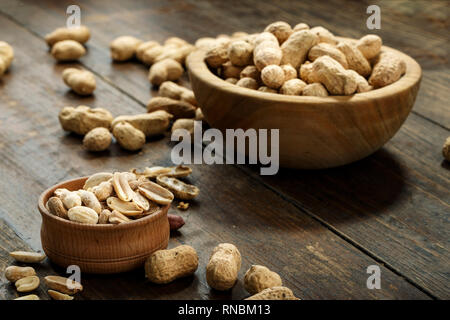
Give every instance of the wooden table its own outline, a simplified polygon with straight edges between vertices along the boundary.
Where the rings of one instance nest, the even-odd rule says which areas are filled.
[[[241,299],[247,296],[241,279],[251,264],[262,264],[279,273],[287,286],[301,299],[450,299],[449,262],[449,239],[450,165],[442,160],[441,147],[450,129],[450,95],[448,1],[275,1],[165,1],[77,1],[82,11],[82,22],[92,29],[92,39],[87,43],[88,53],[78,64],[96,73],[98,87],[94,96],[82,98],[70,92],[61,80],[61,71],[70,64],[55,64],[43,39],[45,34],[65,24],[65,9],[75,1],[30,1],[2,0],[0,8],[0,40],[9,42],[14,48],[16,56],[10,71],[0,81],[0,271],[13,262],[6,253],[20,249],[40,250],[40,216],[36,208],[38,195],[46,188],[60,181],[104,170],[125,170],[153,165],[170,165],[171,144],[169,137],[148,142],[139,154],[126,152],[113,145],[108,153],[92,154],[83,150],[80,138],[62,131],[57,118],[58,111],[65,105],[85,105],[108,108],[114,115],[145,112],[145,104],[154,93],[146,77],[148,69],[137,62],[111,63],[108,45],[113,38],[122,35],[133,35],[143,39],[161,41],[170,36],[179,36],[193,43],[197,38],[242,30],[257,33],[272,21],[283,20],[293,25],[299,22],[324,26],[339,35],[357,38],[372,31],[366,29],[366,8],[370,3],[381,6],[382,28],[376,31],[387,45],[401,50],[415,58],[423,67],[423,80],[413,111],[399,132],[380,150],[364,160],[340,168],[317,171],[282,170],[275,176],[260,176],[258,168],[241,165],[195,165],[191,181],[201,189],[201,194],[188,211],[182,212],[173,207],[171,211],[184,217],[186,224],[180,231],[171,235],[170,246],[190,244],[199,251],[200,265],[194,277],[185,278],[168,285],[153,285],[145,280],[143,270],[111,276],[82,275],[85,289],[76,299]],[[205,267],[212,248],[221,242],[232,242],[239,248],[243,258],[239,281],[232,291],[222,293],[210,290],[205,281]],[[381,289],[368,290],[366,268],[377,264],[381,269]],[[10,299],[17,296],[13,287],[1,275],[0,299]],[[48,261],[36,268],[40,276],[65,272]],[[43,300],[49,298],[42,284],[38,293]]]

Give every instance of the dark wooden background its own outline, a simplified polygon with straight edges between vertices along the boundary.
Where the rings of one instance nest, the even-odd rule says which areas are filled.
[[[186,225],[171,237],[170,247],[183,243],[194,246],[200,254],[200,266],[195,275],[164,286],[150,284],[144,278],[143,270],[119,275],[103,276],[83,275],[82,280],[85,289],[76,299],[241,299],[247,296],[242,284],[243,275],[251,264],[262,264],[279,273],[287,286],[301,299],[450,299],[449,262],[450,165],[442,160],[441,147],[450,129],[449,86],[449,1],[396,0],[392,1],[192,1],[32,1],[0,0],[0,40],[9,42],[15,49],[15,59],[10,70],[0,81],[0,271],[13,262],[6,252],[19,249],[40,250],[40,216],[36,208],[38,195],[46,188],[60,181],[101,171],[170,164],[171,142],[166,138],[149,142],[139,154],[124,152],[114,145],[108,153],[92,154],[83,150],[80,138],[64,133],[56,118],[62,106],[83,104],[109,109],[114,115],[144,112],[147,100],[154,94],[147,80],[147,68],[135,62],[111,63],[108,44],[116,36],[129,35],[161,41],[170,36],[178,36],[192,42],[201,37],[237,31],[258,32],[271,22],[282,19],[293,25],[300,22],[323,26],[342,36],[359,37],[372,31],[366,29],[366,7],[377,3],[381,9],[381,30],[376,30],[386,45],[399,49],[417,59],[423,69],[423,80],[413,111],[399,132],[382,149],[362,161],[340,168],[317,171],[281,170],[277,176],[259,176],[259,168],[236,165],[196,165],[190,181],[201,189],[201,194],[187,212],[171,211],[184,217]],[[87,44],[88,54],[80,60],[80,65],[96,73],[98,86],[94,96],[83,98],[72,94],[61,81],[61,71],[72,64],[55,64],[43,39],[45,34],[65,24],[67,6],[76,3],[82,8],[82,22],[92,29],[92,38]],[[244,256],[238,284],[229,292],[222,293],[210,290],[205,281],[205,267],[212,248],[221,242],[233,242]],[[381,269],[381,290],[366,289],[368,265],[379,265]],[[0,280],[0,299],[11,299],[17,295],[12,285],[7,283],[2,273]],[[40,276],[64,272],[47,261],[37,269]],[[48,299],[44,286],[40,287],[39,296]]]

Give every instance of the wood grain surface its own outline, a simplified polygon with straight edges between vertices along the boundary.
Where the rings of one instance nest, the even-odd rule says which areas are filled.
[[[286,1],[133,1],[79,1],[82,11],[82,22],[92,29],[92,39],[87,43],[88,53],[79,63],[97,74],[97,87],[94,96],[81,98],[70,92],[62,82],[61,71],[72,64],[56,64],[42,37],[55,28],[64,25],[68,1],[20,1],[4,0],[0,8],[0,39],[13,45],[16,57],[10,70],[0,81],[0,220],[0,270],[13,263],[6,252],[19,249],[41,250],[39,232],[41,219],[36,207],[39,194],[48,187],[60,181],[87,175],[96,171],[121,170],[152,165],[170,165],[171,144],[167,136],[152,140],[137,154],[124,151],[115,145],[105,152],[94,155],[83,150],[80,137],[62,132],[56,115],[63,106],[84,104],[108,109],[115,115],[145,112],[145,104],[154,92],[146,79],[148,69],[137,62],[111,63],[108,44],[114,37],[127,34],[161,41],[174,34],[193,42],[196,38],[243,30],[255,33],[274,20],[325,26],[341,36],[359,37],[368,32],[365,26],[365,9],[370,4],[379,4],[382,10],[382,29],[375,32],[383,38],[385,44],[405,52],[418,61],[423,70],[422,84],[411,115],[393,139],[374,155],[355,164],[330,170],[314,171],[281,170],[275,177],[260,177],[258,168],[247,166],[196,165],[190,181],[201,189],[200,196],[185,213],[173,208],[169,211],[183,216],[187,224],[171,236],[169,247],[188,243],[199,251],[200,265],[195,275],[164,286],[149,284],[144,277],[143,270],[111,276],[82,275],[85,290],[75,299],[241,299],[247,296],[241,279],[232,291],[223,293],[210,290],[205,281],[205,267],[213,247],[221,242],[232,242],[239,248],[243,257],[240,279],[251,264],[262,264],[279,273],[287,286],[301,299],[448,299],[450,295],[449,281],[448,224],[450,179],[448,163],[443,162],[440,150],[450,128],[448,57],[448,3],[444,1]],[[380,265],[382,272],[382,290],[366,289],[367,265]],[[15,290],[1,275],[0,299],[10,299],[16,296]],[[47,261],[37,270],[40,276],[65,272]],[[42,288],[38,293],[44,299],[49,298]]]

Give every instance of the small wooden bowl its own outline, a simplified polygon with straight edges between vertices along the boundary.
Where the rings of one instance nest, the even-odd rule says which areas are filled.
[[[88,176],[63,182],[52,187],[43,192],[39,198],[38,209],[42,216],[41,235],[41,241],[43,249],[50,260],[63,267],[71,265],[78,265],[82,272],[103,274],[124,272],[143,266],[147,257],[156,250],[167,248],[170,235],[167,213],[170,205],[163,207],[158,211],[146,217],[127,223],[117,225],[103,224],[91,225],[78,223],[63,219],[51,214],[46,208],[45,204],[57,188],[65,188],[72,191],[81,189]]]
[[[226,82],[211,72],[204,61],[205,53],[200,50],[192,53],[186,60],[193,90],[208,124],[223,131],[227,129],[279,129],[279,154],[280,166],[305,169],[317,169],[341,166],[361,159],[371,154],[383,146],[395,134],[406,119],[413,106],[419,88],[421,77],[421,69],[418,63],[409,56],[391,48],[383,46],[382,50],[396,52],[407,64],[406,74],[393,84],[371,91],[350,96],[332,96],[326,97],[292,96],[262,92],[240,87]]]

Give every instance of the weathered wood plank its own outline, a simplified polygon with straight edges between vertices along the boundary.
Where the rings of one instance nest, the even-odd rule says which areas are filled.
[[[448,131],[412,114],[399,133],[381,150],[366,159],[341,168],[312,172],[289,170],[281,170],[278,175],[270,177],[264,175],[260,180],[307,212],[378,257],[405,276],[442,299],[449,299],[448,267],[450,262],[449,244],[450,180],[450,174],[440,152],[441,137],[448,135]],[[259,171],[245,168],[253,176],[257,176]]]
[[[144,103],[150,98],[150,86],[146,78],[147,69],[136,63],[110,63],[108,44],[113,38],[126,34],[133,35],[143,39],[151,39],[162,41],[170,36],[179,36],[191,42],[202,36],[210,36],[237,31],[260,32],[269,23],[278,20],[283,20],[293,25],[299,22],[305,22],[312,26],[322,25],[338,35],[358,38],[368,33],[375,33],[381,36],[385,44],[405,52],[417,60],[423,69],[423,80],[413,112],[430,119],[446,128],[450,128],[450,109],[448,105],[450,94],[447,89],[450,84],[448,54],[450,47],[447,22],[448,2],[444,0],[430,2],[425,0],[403,1],[345,1],[339,0],[317,1],[258,1],[254,0],[213,2],[207,1],[151,1],[139,0],[128,6],[120,1],[78,1],[82,11],[82,21],[94,30],[92,40],[88,43],[89,55],[81,59],[83,63],[109,79]],[[70,2],[47,3],[30,1],[7,0],[0,10],[42,37],[55,28],[65,24],[65,11]],[[381,9],[382,25],[380,30],[368,30],[366,26],[366,7],[376,3]]]
[[[428,296],[382,265],[383,285],[381,290],[366,289],[366,266],[378,263],[305,214],[300,210],[233,166],[214,166],[200,165],[194,167],[194,174],[190,181],[202,190],[198,199],[187,212],[180,213],[187,221],[186,226],[171,239],[170,247],[182,242],[192,245],[198,250],[201,264],[195,277],[179,281],[167,286],[156,286],[146,283],[141,272],[104,277],[84,276],[86,290],[78,298],[116,299],[121,298],[211,299],[226,298],[240,299],[246,296],[241,280],[231,292],[218,293],[209,289],[205,282],[204,270],[212,248],[220,242],[233,242],[240,250],[244,259],[240,279],[251,264],[263,264],[280,273],[286,284],[301,298],[358,299],[368,298],[385,299],[426,299]],[[99,79],[95,96],[90,98],[77,98],[68,93],[60,78],[60,72],[65,65],[55,65],[45,48],[44,42],[4,17],[0,17],[4,39],[16,48],[16,63],[0,84],[0,136],[2,157],[0,161],[0,174],[6,183],[0,184],[0,217],[15,228],[16,233],[36,250],[40,248],[39,232],[40,218],[36,208],[37,197],[45,188],[62,180],[89,174],[101,170],[122,170],[154,164],[170,165],[170,143],[165,139],[149,142],[139,155],[122,151],[116,146],[107,152],[95,156],[82,150],[79,137],[65,134],[58,125],[57,114],[62,105],[83,103],[93,106],[107,107],[113,114],[141,112],[143,106]]]

